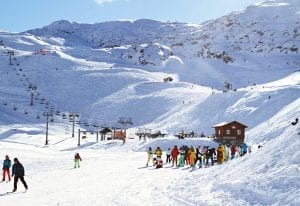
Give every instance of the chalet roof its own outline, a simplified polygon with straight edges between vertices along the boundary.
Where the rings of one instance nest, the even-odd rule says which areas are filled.
[[[232,123],[236,123],[241,125],[246,128],[249,127],[237,121],[233,121],[231,122],[222,122],[217,124],[211,127],[214,128],[219,127],[223,127],[224,126]]]
[[[100,133],[105,134],[111,132],[112,132],[112,130],[106,127],[107,128],[103,128],[100,132]]]

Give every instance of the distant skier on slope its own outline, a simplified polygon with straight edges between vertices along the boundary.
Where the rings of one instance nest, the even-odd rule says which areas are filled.
[[[80,161],[82,161],[81,157],[80,157],[79,153],[75,153],[74,160],[74,168],[78,167],[79,169],[80,165]]]
[[[7,174],[8,178],[8,181],[11,181],[10,173],[11,161],[11,159],[10,161],[8,154],[7,156],[6,154],[5,159],[3,162],[3,176],[2,181],[5,181],[5,177]]]
[[[19,179],[20,179],[24,186],[27,191],[28,187],[27,184],[24,179],[25,171],[23,166],[16,157],[15,159],[14,157],[14,163],[12,167],[12,177],[14,177],[14,187],[12,192],[15,192],[17,189],[17,184]]]

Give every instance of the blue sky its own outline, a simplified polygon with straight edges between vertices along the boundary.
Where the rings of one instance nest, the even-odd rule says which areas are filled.
[[[144,18],[168,21],[175,21],[191,23],[201,23],[207,20],[214,19],[229,13],[232,11],[240,10],[253,3],[261,2],[263,0],[6,0],[1,1],[0,18],[0,30],[2,29],[17,32],[26,31],[26,30],[45,26],[55,21],[64,19],[81,23],[92,23],[122,19],[130,19],[132,20]]]

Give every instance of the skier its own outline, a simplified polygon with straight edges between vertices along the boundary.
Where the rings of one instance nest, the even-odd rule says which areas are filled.
[[[186,148],[182,147],[181,146],[180,151],[179,163],[178,166],[180,167],[184,167],[184,166],[185,162],[184,164],[185,160],[185,149]]]
[[[189,151],[189,162],[191,167],[194,167],[195,165],[196,157],[196,153],[194,148],[193,147],[192,145]]]
[[[235,155],[237,151],[237,147],[233,144],[231,147],[231,160],[235,158]]]
[[[224,160],[224,149],[222,145],[220,143],[217,149],[217,162],[220,164],[222,164]]]
[[[8,181],[11,181],[10,173],[9,169],[10,171],[11,163],[11,159],[10,161],[8,154],[7,156],[6,154],[5,159],[3,163],[3,177],[2,181],[6,181],[5,180],[6,173],[8,177]]]
[[[203,146],[201,149],[202,159],[203,165],[204,163],[205,162],[207,158],[206,154],[207,154],[208,147],[207,146]],[[199,166],[202,167],[202,164]]]
[[[154,158],[153,159],[153,165],[156,169],[164,167],[163,166],[163,159],[162,161],[161,157],[156,157]]]
[[[190,149],[191,150],[187,145],[185,148],[185,159],[186,165],[190,165],[190,155],[189,157],[190,153]]]
[[[162,154],[162,149],[161,151],[160,147],[157,147],[156,152],[155,150],[155,154],[157,158],[161,158]]]
[[[177,168],[177,160],[179,153],[179,151],[176,145],[175,145],[171,152],[172,160],[172,166],[174,166],[174,161]]]
[[[241,145],[242,155],[243,157],[247,152],[248,147],[246,143],[244,143]]]
[[[171,158],[170,160],[171,154],[171,150],[169,147],[168,150],[166,152],[166,163],[171,163]]]
[[[200,145],[199,148],[196,148],[196,159],[195,166],[199,160],[199,165],[198,163],[200,169],[202,166],[202,158],[203,154],[202,153],[202,149]]]
[[[148,157],[147,161],[146,166],[148,166],[150,160],[151,160],[153,165],[153,152],[151,147],[150,146],[147,152],[147,157]]]
[[[208,162],[210,158],[211,160],[211,164],[213,167],[214,163],[214,159],[213,161],[214,157],[215,153],[216,155],[215,150],[215,148],[210,148],[210,150],[208,146],[207,148],[206,159],[206,167],[208,167]]]
[[[17,189],[17,184],[19,179],[20,179],[24,186],[27,191],[28,187],[27,184],[24,179],[25,171],[23,166],[16,157],[15,159],[14,157],[14,163],[12,167],[12,177],[14,177],[14,187],[12,192],[15,192]]]
[[[80,165],[80,161],[82,161],[81,157],[80,157],[79,153],[75,153],[74,160],[74,168],[78,167],[79,169]]]

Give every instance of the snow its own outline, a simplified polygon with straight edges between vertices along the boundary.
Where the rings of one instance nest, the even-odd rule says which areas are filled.
[[[96,24],[81,24],[65,21],[59,21],[43,28],[21,33],[0,32],[0,39],[5,43],[0,48],[0,158],[8,154],[11,158],[18,157],[25,167],[29,190],[25,193],[22,185],[19,181],[18,193],[7,194],[12,188],[12,182],[0,184],[1,205],[192,205],[300,205],[299,123],[294,126],[290,123],[300,116],[299,0],[277,0],[265,2],[200,25],[146,20],[105,22]],[[184,145],[217,147],[217,143],[210,139],[214,132],[213,125],[232,121],[238,121],[248,126],[246,130],[246,143],[251,145],[252,153],[209,168],[176,168],[166,164],[161,170],[145,166],[147,158],[146,149],[160,147],[164,150],[163,159],[167,148]],[[78,129],[93,131],[97,130],[92,124],[99,126],[121,126],[117,123],[118,117],[131,117],[134,124],[127,131],[128,137],[125,144],[117,140],[96,141],[96,135],[88,133],[78,148]],[[163,138],[140,140],[134,134],[140,129],[168,134]],[[75,137],[71,137],[72,123],[62,117],[62,113],[67,115],[73,112],[80,113],[80,124],[75,123]],[[42,114],[54,110],[53,122],[49,122],[49,145],[45,145],[46,118]],[[203,133],[208,137],[177,139],[175,135],[182,131],[187,132],[194,131],[197,136]],[[80,169],[73,169],[73,157],[75,152],[79,152],[83,159]],[[225,80],[233,84],[233,90],[223,93]],[[14,50],[13,65],[9,65],[8,50]],[[162,82],[165,77],[173,77],[173,82]],[[224,62],[226,55],[233,58],[232,62]],[[33,105],[29,105],[32,92],[34,94]],[[44,55],[36,52],[41,49],[48,52]],[[34,84],[37,89],[28,88]],[[264,146],[258,150],[258,145]]]

